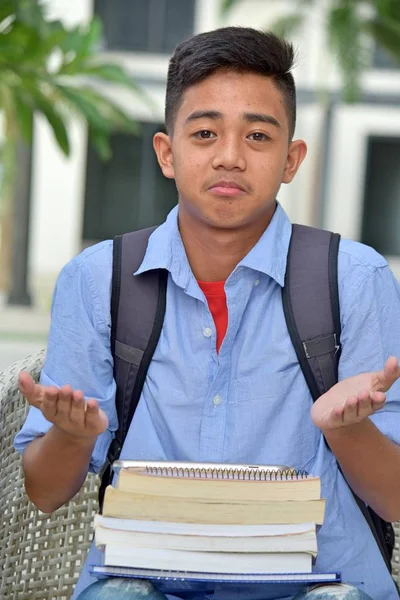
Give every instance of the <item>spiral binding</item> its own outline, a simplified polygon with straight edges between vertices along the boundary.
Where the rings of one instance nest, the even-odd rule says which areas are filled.
[[[218,479],[221,480],[242,480],[265,481],[283,481],[303,479],[308,478],[308,473],[303,470],[290,469],[282,470],[253,468],[199,468],[193,467],[193,468],[170,466],[153,466],[149,465],[145,467],[145,473],[149,475],[189,478]]]

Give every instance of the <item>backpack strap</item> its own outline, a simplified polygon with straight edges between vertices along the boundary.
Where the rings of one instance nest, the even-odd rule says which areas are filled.
[[[284,286],[282,290],[283,307],[290,336],[298,359],[314,401],[338,381],[338,365],[340,353],[340,336],[341,332],[338,287],[337,269],[338,251],[340,236],[330,232],[294,224],[289,248]]]
[[[284,287],[282,289],[282,302],[288,330],[301,368],[314,401],[338,382],[338,366],[340,355],[340,340],[341,330],[338,285],[338,253],[341,235],[301,225],[293,225],[292,234],[288,253]],[[382,519],[351,490],[356,501],[369,526],[389,571],[391,572],[391,561],[394,543],[393,526]],[[345,479],[339,463],[338,468]]]
[[[140,398],[149,366],[159,339],[164,319],[168,272],[162,269],[145,272],[136,276],[132,275],[139,267],[144,257],[149,237],[155,229],[154,227],[117,236],[114,240],[113,249],[113,266],[111,300],[111,350],[114,361],[114,377],[116,384],[116,408],[118,420],[118,428],[108,450],[106,465],[103,468],[99,496],[99,504],[101,513],[105,490],[112,480],[112,463],[118,459]]]

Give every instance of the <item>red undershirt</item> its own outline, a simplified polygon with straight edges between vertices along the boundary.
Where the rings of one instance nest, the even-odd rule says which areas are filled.
[[[225,281],[209,282],[198,281],[198,285],[203,292],[207,300],[210,312],[211,312],[215,325],[217,334],[217,351],[218,353],[226,333],[228,322],[228,312],[224,287]]]

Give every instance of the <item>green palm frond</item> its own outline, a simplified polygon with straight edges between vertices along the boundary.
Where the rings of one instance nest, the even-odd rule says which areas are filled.
[[[32,141],[33,129],[33,122],[34,110],[30,102],[21,94],[14,94],[14,101],[16,114],[21,132],[23,137],[28,141]]]
[[[103,120],[114,129],[122,130],[135,133],[138,132],[138,123],[124,111],[119,105],[107,98],[102,94],[90,87],[80,87],[78,93],[81,98],[85,100],[88,106],[90,104],[94,107],[96,107]],[[100,125],[99,129],[103,129]]]
[[[109,135],[97,129],[93,129],[89,127],[89,138],[92,144],[99,156],[103,160],[109,160],[112,154]]]
[[[240,2],[240,0],[221,0],[220,11],[222,15],[224,15],[231,10],[234,6]]]
[[[86,62],[95,56],[102,37],[102,23],[98,17],[94,17],[92,21],[86,26],[80,25],[68,31],[66,37],[60,45],[60,48],[63,53],[63,63],[60,69],[60,73],[72,75],[79,73],[86,65]]]
[[[33,113],[40,113],[46,118],[62,151],[68,156],[70,149],[67,122],[71,110],[86,121],[101,157],[109,156],[109,145],[106,139],[115,129],[134,132],[138,129],[132,117],[113,101],[109,99],[109,94],[99,92],[99,83],[104,82],[109,86],[114,84],[131,90],[139,97],[147,99],[144,92],[129,73],[120,65],[103,61],[98,52],[102,36],[102,22],[96,17],[88,24],[67,29],[60,21],[48,21],[42,4],[35,0],[1,0],[0,5],[0,80],[10,91],[12,110],[19,132],[28,140],[32,134]],[[4,108],[0,88],[0,109]]]
[[[359,98],[360,94],[360,78],[361,72],[367,67],[367,54],[363,42],[361,21],[357,11],[357,5],[347,0],[342,0],[341,5],[332,8],[328,14],[327,29],[330,45],[333,53],[337,59],[339,67],[341,71],[343,80],[343,96],[346,101],[353,102]]]
[[[388,52],[396,62],[400,63],[400,17],[398,21],[391,19],[377,16],[376,18],[367,20],[363,23],[364,30],[374,39],[376,43]]]
[[[117,129],[132,132],[137,132],[138,127],[137,122],[116,104],[89,86],[81,86],[76,88],[72,86],[57,84],[54,87],[61,98],[68,103],[73,110],[80,116],[84,118],[93,129],[98,129],[102,131]]]
[[[141,88],[129,73],[119,65],[112,63],[103,63],[99,64],[93,63],[88,63],[79,70],[79,74],[96,79],[118,84],[132,89],[140,95],[142,92]]]
[[[371,2],[375,9],[378,16],[381,17],[390,19],[395,22],[400,23],[400,2],[397,0],[375,0]]]
[[[14,12],[15,8],[15,4],[14,0],[2,0],[0,3],[0,23],[1,23],[5,20],[10,18],[10,17]]]
[[[55,94],[65,107],[80,117],[85,119],[90,127],[94,129],[98,129],[102,131],[110,131],[111,127],[110,123],[104,119],[96,104],[88,100],[81,88],[76,88],[72,86],[62,85],[55,82],[54,87]]]
[[[36,111],[40,112],[47,120],[54,134],[56,140],[60,148],[67,157],[70,152],[70,145],[65,116],[62,111],[62,107],[56,104],[46,92],[42,91],[38,81],[31,81],[25,77],[24,82],[24,91],[29,94],[30,102],[34,109]]]
[[[15,17],[18,22],[25,25],[35,31],[41,36],[45,34],[48,27],[45,17],[44,7],[41,2],[29,0],[15,0],[12,4],[12,10],[15,11]]]

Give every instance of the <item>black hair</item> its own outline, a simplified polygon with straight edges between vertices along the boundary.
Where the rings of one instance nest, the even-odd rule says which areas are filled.
[[[257,73],[271,78],[283,95],[289,123],[289,135],[291,140],[294,134],[296,119],[296,91],[292,71],[295,55],[293,45],[270,32],[264,32],[250,28],[238,27],[227,27],[196,35],[178,45],[175,50],[169,64],[166,94],[165,117],[167,131],[172,135],[176,115],[181,104],[183,95],[186,89],[198,83],[220,70]]]

